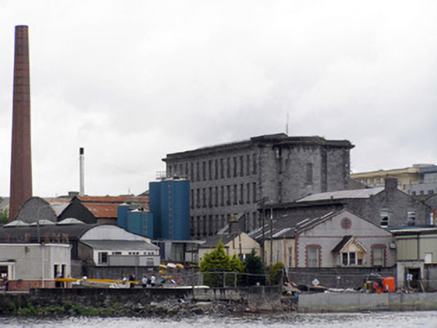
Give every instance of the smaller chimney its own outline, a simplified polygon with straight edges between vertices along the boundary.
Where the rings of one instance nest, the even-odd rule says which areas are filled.
[[[240,223],[237,217],[237,215],[233,214],[230,219],[229,224],[229,234],[240,234],[241,232]]]
[[[79,194],[80,196],[84,196],[84,149],[82,146],[80,149],[80,189]]]
[[[388,190],[392,191],[397,189],[398,187],[398,179],[393,177],[387,177],[385,180],[385,189]]]

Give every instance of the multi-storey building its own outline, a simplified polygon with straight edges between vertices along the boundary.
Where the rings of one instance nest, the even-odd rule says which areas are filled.
[[[191,237],[198,238],[215,234],[228,223],[232,215],[244,214],[246,231],[261,226],[263,203],[273,203],[290,202],[313,193],[348,189],[350,166],[350,150],[354,147],[348,140],[327,140],[321,137],[290,137],[285,134],[276,134],[256,137],[243,141],[202,148],[194,150],[169,154],[163,160],[166,164],[168,177],[180,176],[190,180],[190,205]]]

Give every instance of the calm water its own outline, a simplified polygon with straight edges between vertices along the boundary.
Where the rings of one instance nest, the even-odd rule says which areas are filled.
[[[63,327],[68,328],[91,327],[98,328],[102,327],[109,328],[133,328],[146,327],[157,328],[161,327],[172,328],[217,328],[221,327],[236,328],[248,328],[275,327],[279,328],[292,327],[314,328],[317,327],[342,327],[347,328],[374,327],[407,327],[411,328],[420,327],[437,327],[437,311],[429,312],[394,312],[374,313],[352,314],[298,314],[276,317],[262,316],[243,318],[227,318],[199,317],[192,319],[183,319],[179,320],[167,319],[114,318],[68,318],[64,320],[0,318],[0,326],[15,327],[33,327],[37,328],[46,327]]]

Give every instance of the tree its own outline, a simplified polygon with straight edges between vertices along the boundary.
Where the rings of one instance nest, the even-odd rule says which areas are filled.
[[[8,223],[9,221],[9,214],[7,210],[2,211],[4,212],[0,212],[0,223]]]
[[[211,287],[224,287],[224,285],[233,285],[232,282],[234,282],[234,275],[228,274],[225,273],[239,272],[243,272],[243,267],[240,259],[234,255],[232,258],[225,253],[224,246],[221,240],[220,240],[215,250],[210,253],[206,254],[204,258],[200,264],[200,270],[203,274],[203,280],[205,284]]]
[[[280,283],[284,269],[284,264],[281,262],[277,262],[270,268],[269,283],[271,285],[276,285]]]
[[[254,248],[251,253],[247,255],[244,265],[244,272],[247,273],[244,280],[244,284],[251,286],[255,285],[259,283],[264,286],[266,282],[264,266],[261,257],[257,256]]]

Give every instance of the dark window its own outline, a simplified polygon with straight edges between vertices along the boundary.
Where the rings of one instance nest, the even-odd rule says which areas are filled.
[[[212,160],[209,160],[208,163],[208,180],[212,180]]]
[[[244,165],[243,156],[240,156],[240,176],[243,176],[244,174]]]
[[[237,190],[237,185],[234,185],[233,189],[234,193],[234,205],[238,204],[237,203],[237,199],[238,195]]]
[[[313,167],[312,163],[307,163],[306,166],[306,184],[307,184],[311,185],[313,182]]]
[[[237,177],[237,157],[233,157],[233,176],[236,177]]]
[[[247,168],[246,171],[246,175],[250,175],[250,156],[248,153],[246,156],[246,164]]]

